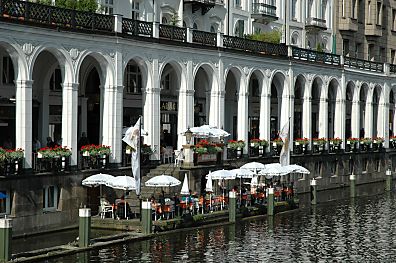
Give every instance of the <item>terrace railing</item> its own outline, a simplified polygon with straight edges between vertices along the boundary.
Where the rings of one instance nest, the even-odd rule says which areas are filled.
[[[195,43],[199,43],[203,45],[210,46],[216,46],[217,44],[217,34],[215,33],[207,32],[203,31],[193,30],[192,33],[192,42]]]
[[[89,12],[85,12],[45,5],[25,1],[5,0],[0,0],[0,18],[5,19],[14,20],[23,22],[43,24],[56,27],[72,29],[89,30],[112,32],[114,31],[114,24],[115,18],[112,16],[105,15]]]
[[[236,49],[248,51],[261,54],[281,56],[287,56],[288,52],[287,50],[287,46],[283,44],[276,44],[259,41],[244,38],[229,36],[223,36],[223,46],[226,48]]]
[[[390,73],[396,74],[396,65],[394,64],[390,64]]]
[[[159,27],[159,37],[162,38],[177,41],[181,41],[186,42],[187,38],[187,30],[188,29],[170,25],[160,24]]]
[[[143,36],[152,37],[153,35],[153,23],[142,21],[124,18],[122,20],[122,33],[126,34],[130,34],[134,36]]]
[[[378,72],[384,72],[384,67],[383,63],[370,61],[366,60],[358,59],[356,58],[344,57],[344,65],[348,67],[366,70]]]
[[[293,45],[292,50],[292,56],[294,59],[320,63],[328,64],[333,65],[340,65],[340,56],[335,54],[320,52],[312,50],[295,47]]]

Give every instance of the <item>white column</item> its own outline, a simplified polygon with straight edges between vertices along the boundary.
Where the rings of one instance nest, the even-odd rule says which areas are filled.
[[[260,111],[259,128],[260,136],[259,134],[260,139],[264,139],[270,142],[270,113],[271,99],[271,95],[269,94],[262,94],[260,100]],[[269,148],[270,147],[266,148],[269,149]]]
[[[244,154],[247,154],[248,144],[248,92],[246,91],[247,83],[246,77],[242,76],[240,82],[239,92],[238,96],[237,123],[237,136],[238,140],[243,140],[246,142],[244,150],[243,149]]]
[[[178,149],[182,149],[182,145],[186,144],[186,137],[181,134],[186,131],[189,126],[190,128],[194,126],[194,90],[188,89],[190,90],[180,90],[179,93],[178,119]]]
[[[359,132],[360,134],[360,103],[359,101],[354,99],[352,102],[352,106],[351,123],[351,136],[354,138],[358,138],[360,137]]]
[[[219,128],[224,128],[224,95],[225,95],[224,91],[220,91],[216,90],[215,91],[211,91],[211,95],[210,102],[209,125],[211,125],[215,126]]]
[[[396,128],[396,104],[394,104],[393,111],[393,125],[392,129],[393,133],[393,136],[395,136]]]
[[[19,80],[19,79],[15,81],[16,89],[16,148],[20,148],[24,149],[25,159],[24,168],[32,168],[32,88],[33,80]]]
[[[144,126],[145,130],[149,133],[147,137],[147,144],[151,145],[155,151],[153,155],[156,160],[160,160],[160,87],[159,64],[158,59],[154,59],[151,66],[152,74],[152,79],[148,80],[148,84],[145,91],[145,100],[143,117]]]
[[[110,163],[121,163],[122,159],[121,158],[121,144],[122,128],[120,123],[118,120],[123,116],[123,112],[119,110],[119,106],[122,105],[122,96],[123,86],[117,86],[109,85],[104,87],[103,92],[104,96],[102,106],[103,104],[102,123],[102,144],[112,147],[111,148],[112,155],[110,157]]]
[[[321,97],[320,99],[319,106],[319,136],[317,137],[322,138],[322,137],[327,138],[328,136],[328,104],[325,97]]]
[[[371,138],[373,135],[373,109],[372,98],[369,98],[369,96],[367,96],[366,106],[365,109],[366,109],[365,120],[364,127],[365,125],[365,133],[364,137],[366,137]]]
[[[105,87],[102,85],[99,86],[100,94],[100,116],[99,133],[99,144],[103,144],[106,145],[103,140],[103,117],[105,116],[104,113],[104,105],[105,101],[109,101],[109,98],[105,99],[106,92],[105,91]]]
[[[78,154],[79,150],[77,144],[78,134],[77,136],[78,116],[78,83],[64,83],[62,93],[62,132],[61,136],[62,140],[62,146],[66,146],[69,148],[71,148],[72,154],[70,158],[70,165],[73,166],[77,165]]]
[[[378,131],[377,136],[379,137],[383,137],[384,139],[384,146],[387,147],[389,146],[389,103],[381,103],[379,104],[378,113]]]
[[[312,109],[312,98],[308,95],[303,97],[303,104],[302,123],[302,136],[309,139],[310,142],[312,139],[312,135],[311,130],[312,132],[312,113],[311,115]]]
[[[346,106],[346,101],[343,99],[337,99],[336,101],[335,108],[334,121],[333,119],[334,127],[334,137],[338,137],[342,139],[343,142],[345,142],[345,132],[346,112],[345,113]]]

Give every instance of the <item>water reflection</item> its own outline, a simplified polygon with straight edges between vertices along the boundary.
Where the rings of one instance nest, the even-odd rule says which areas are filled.
[[[150,240],[121,245],[77,255],[46,261],[50,262],[218,262],[359,262],[396,262],[396,208],[395,195],[391,194],[382,195],[336,201],[315,206],[306,206],[298,211],[277,215],[271,219],[266,218],[239,222],[234,225],[226,225],[219,227],[200,229],[163,236]],[[377,191],[372,189],[359,190],[359,194],[368,195]],[[349,195],[349,189],[345,187],[343,195]],[[335,191],[328,196],[337,196]]]

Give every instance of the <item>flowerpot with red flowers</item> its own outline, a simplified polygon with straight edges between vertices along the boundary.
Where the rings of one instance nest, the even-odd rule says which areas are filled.
[[[111,149],[110,146],[102,145],[97,145],[92,144],[88,145],[85,145],[81,147],[80,151],[83,157],[83,168],[106,168],[109,162],[109,157],[111,153]]]
[[[234,152],[235,154],[235,158],[240,158],[242,157],[243,149],[246,146],[245,141],[241,140],[229,140],[227,146],[227,147],[229,150],[229,152]]]
[[[374,137],[372,141],[372,150],[375,151],[380,151],[384,148],[383,147],[384,138],[380,137]]]
[[[330,153],[334,153],[337,152],[341,150],[341,147],[342,139],[338,137],[334,138],[329,138],[329,151]]]
[[[313,152],[316,153],[323,153],[325,150],[325,146],[327,142],[327,139],[325,138],[313,138]]]
[[[264,139],[259,139],[255,138],[250,140],[249,148],[249,152],[251,156],[263,156],[265,152],[266,147],[268,146],[268,142]]]
[[[271,150],[274,155],[280,155],[281,149],[282,151],[283,143],[283,142],[281,138],[277,138],[273,140],[271,144]]]
[[[307,146],[309,142],[309,139],[307,138],[297,138],[294,142],[294,147],[293,152],[296,154],[301,154],[306,153],[307,150]]]
[[[35,168],[36,171],[64,171],[68,169],[70,161],[70,157],[72,153],[70,149],[66,146],[57,146],[53,147],[46,147],[40,148],[37,152],[37,164]]]
[[[4,149],[0,147],[0,174],[3,175],[19,174],[22,168],[24,155],[24,150],[20,148],[16,149]]]

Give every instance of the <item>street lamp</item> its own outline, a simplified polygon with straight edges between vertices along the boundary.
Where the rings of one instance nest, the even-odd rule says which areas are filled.
[[[189,127],[188,128],[187,130],[184,134],[186,137],[187,144],[190,144],[192,137],[193,134]]]

